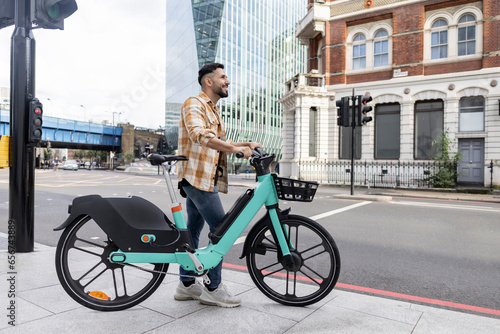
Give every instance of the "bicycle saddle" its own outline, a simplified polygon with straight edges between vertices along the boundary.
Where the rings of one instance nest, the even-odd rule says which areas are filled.
[[[160,165],[165,162],[174,161],[178,161],[187,160],[189,159],[185,156],[173,155],[164,155],[153,153],[148,155],[147,160],[150,161],[152,165]]]

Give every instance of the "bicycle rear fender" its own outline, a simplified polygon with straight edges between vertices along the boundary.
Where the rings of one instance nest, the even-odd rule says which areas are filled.
[[[254,240],[257,234],[261,229],[263,225],[268,226],[271,232],[273,240],[277,246],[279,243],[277,237],[274,231],[271,219],[268,211],[266,213],[251,229],[245,239],[244,245],[240,259],[242,259],[248,255],[251,251],[258,252],[260,251],[256,249],[252,250],[250,243]],[[278,208],[276,208],[277,213],[280,220],[287,218],[289,213],[291,209],[290,208],[283,211]]]
[[[186,229],[176,229],[161,209],[143,198],[134,196],[122,198],[104,198],[99,195],[89,195],[75,198],[69,208],[70,215],[62,225],[53,230],[57,231],[66,228],[73,221],[88,215],[92,218],[107,235],[122,251],[131,252],[173,252],[184,243],[192,244],[190,232]],[[141,239],[144,234],[155,236],[154,243],[145,243]]]

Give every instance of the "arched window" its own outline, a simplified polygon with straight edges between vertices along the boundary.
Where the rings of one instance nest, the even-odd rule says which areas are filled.
[[[431,59],[440,59],[448,57],[448,24],[444,19],[439,19],[432,24],[431,41]]]
[[[360,33],[354,37],[353,42],[353,70],[363,69],[366,68],[366,37],[364,34]]]
[[[459,20],[458,25],[458,56],[473,55],[476,53],[476,25],[475,23],[476,19],[472,14],[467,14],[462,16]]]
[[[385,29],[381,29],[376,32],[375,37],[374,46],[374,67],[387,66],[389,57],[388,50],[388,33]]]

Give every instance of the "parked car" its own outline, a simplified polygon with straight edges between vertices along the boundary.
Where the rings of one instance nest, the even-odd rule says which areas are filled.
[[[77,171],[79,167],[77,161],[75,160],[66,160],[66,161],[63,166],[63,169],[66,170],[73,170]]]

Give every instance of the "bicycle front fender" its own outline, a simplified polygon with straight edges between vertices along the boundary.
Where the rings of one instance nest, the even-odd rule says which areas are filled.
[[[271,232],[273,240],[277,246],[279,242],[275,232],[273,226],[269,212],[266,213],[251,229],[246,238],[240,259],[242,259],[248,255],[252,251],[259,251],[257,250],[252,250],[251,242],[254,240],[260,230],[265,226],[267,226]],[[280,220],[287,218],[289,213],[291,209],[290,208],[282,211],[277,207],[276,211]]]

